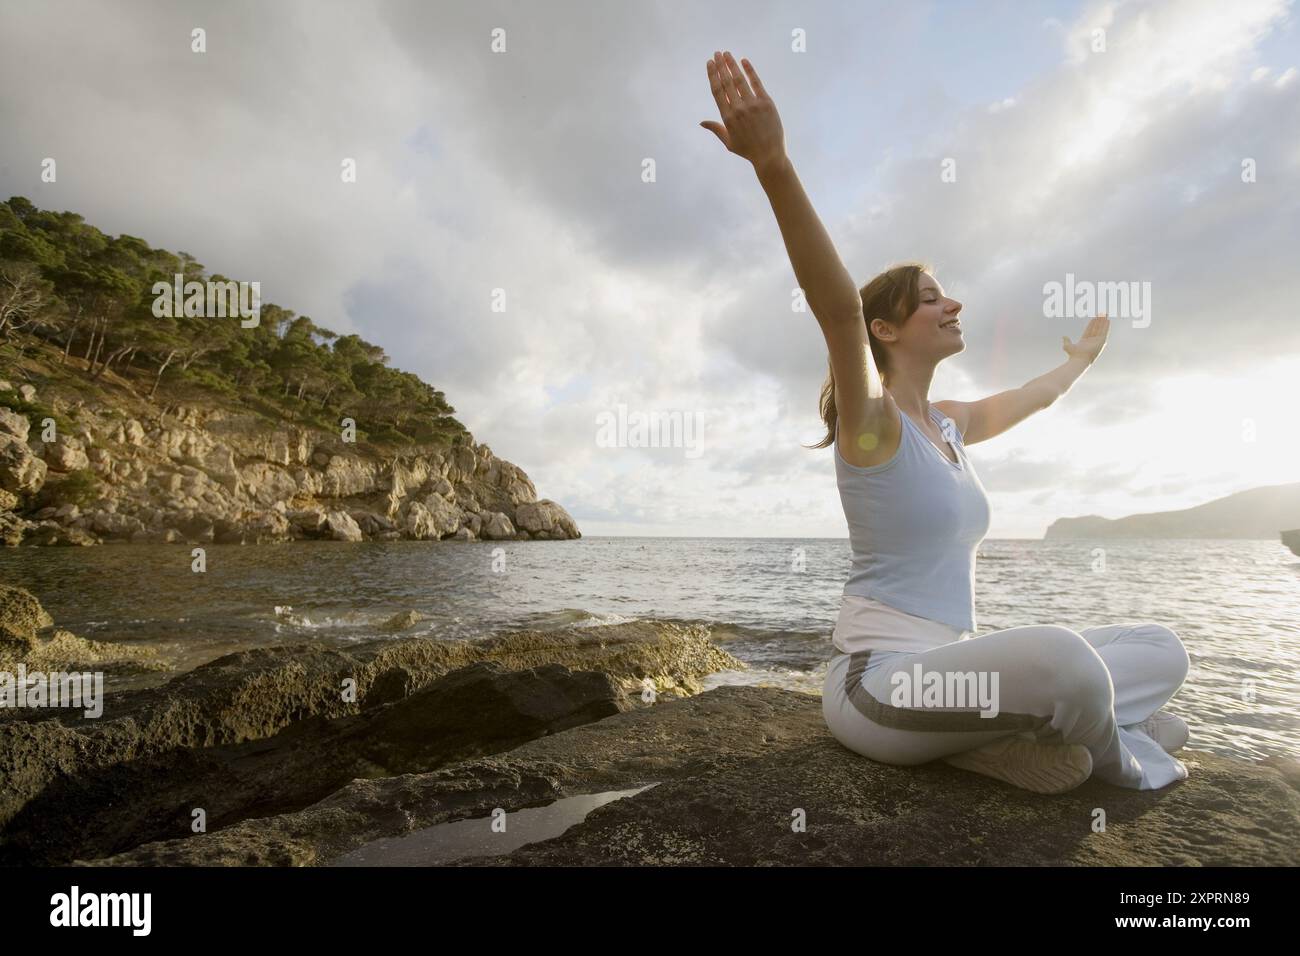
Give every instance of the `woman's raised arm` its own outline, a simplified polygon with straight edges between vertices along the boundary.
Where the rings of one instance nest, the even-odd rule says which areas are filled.
[[[728,150],[751,162],[773,208],[798,283],[826,338],[834,380],[840,433],[845,439],[843,452],[852,464],[869,465],[892,455],[901,427],[900,414],[883,386],[868,344],[859,290],[843,264],[785,152],[783,128],[776,108],[749,60],[742,59],[744,73],[729,52],[716,54],[707,65],[711,88],[724,124],[708,121],[699,124],[713,132]]]

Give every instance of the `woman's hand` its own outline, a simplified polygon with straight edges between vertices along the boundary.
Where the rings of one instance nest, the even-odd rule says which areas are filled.
[[[1104,347],[1110,326],[1109,320],[1104,313],[1091,319],[1078,341],[1072,344],[1067,336],[1063,336],[1063,350],[1072,358],[1077,357],[1082,358],[1090,364],[1095,361]]]
[[[786,160],[783,129],[776,107],[764,88],[755,70],[747,59],[742,59],[744,74],[730,52],[716,53],[706,66],[713,94],[724,124],[703,120],[700,125],[714,133],[729,151],[751,162],[759,173]]]

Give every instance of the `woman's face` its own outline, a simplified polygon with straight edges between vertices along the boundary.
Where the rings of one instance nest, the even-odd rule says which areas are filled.
[[[929,273],[921,273],[918,280],[919,303],[917,309],[898,330],[898,347],[912,354],[933,358],[936,362],[948,356],[963,351],[965,346],[960,321],[958,316],[963,306],[961,302],[945,295],[939,283]]]

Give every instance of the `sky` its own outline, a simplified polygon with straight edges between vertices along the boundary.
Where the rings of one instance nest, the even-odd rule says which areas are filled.
[[[1300,480],[1300,269],[1300,41],[1290,0],[1134,2],[518,2],[0,2],[0,198],[21,194],[43,208],[76,211],[104,231],[191,253],[212,271],[261,284],[262,297],[340,333],[356,332],[444,392],[476,439],[521,467],[591,535],[846,536],[830,449],[808,449],[824,432],[816,401],[826,373],[825,344],[811,314],[791,309],[795,281],[772,211],[749,165],[697,124],[719,119],[704,64],[720,48],[752,61],[781,114],[789,156],[857,285],[898,261],[930,261],[945,292],[961,301],[966,350],[940,364],[929,398],[971,401],[1020,384],[1063,363],[1062,335],[1077,339],[1089,316],[1053,317],[1043,305],[1048,282],[1125,283],[1150,293],[1146,313],[1115,316],[1104,354],[1060,401],[1002,435],[967,450],[993,505],[989,538],[1040,537],[1055,518],[1182,509],[1246,488]],[[644,448],[617,421],[672,415],[689,427]],[[56,159],[57,181],[41,181],[43,159]],[[356,161],[355,183],[340,175],[345,158]]]

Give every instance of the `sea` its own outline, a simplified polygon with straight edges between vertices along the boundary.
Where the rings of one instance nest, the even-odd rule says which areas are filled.
[[[170,674],[134,674],[109,679],[108,690],[149,685],[235,650],[313,640],[337,647],[378,638],[402,640],[412,636],[463,639],[514,629],[596,625],[647,619],[700,624],[746,668],[713,675],[707,684],[759,684],[819,695],[850,557],[848,539],[588,537],[563,542],[299,542],[261,546],[208,545],[205,571],[195,572],[189,547],[160,545],[0,549],[0,582],[32,590],[61,627],[93,640],[149,645],[176,669]],[[1190,747],[1238,757],[1300,756],[1300,560],[1277,540],[998,540],[982,542],[976,568],[977,637],[1001,628],[1049,622],[1073,628],[1145,620],[1162,622],[1178,632],[1191,656],[1191,671],[1168,709],[1185,718],[1192,732]],[[391,635],[380,626],[395,614],[412,610],[424,616],[415,626]]]

